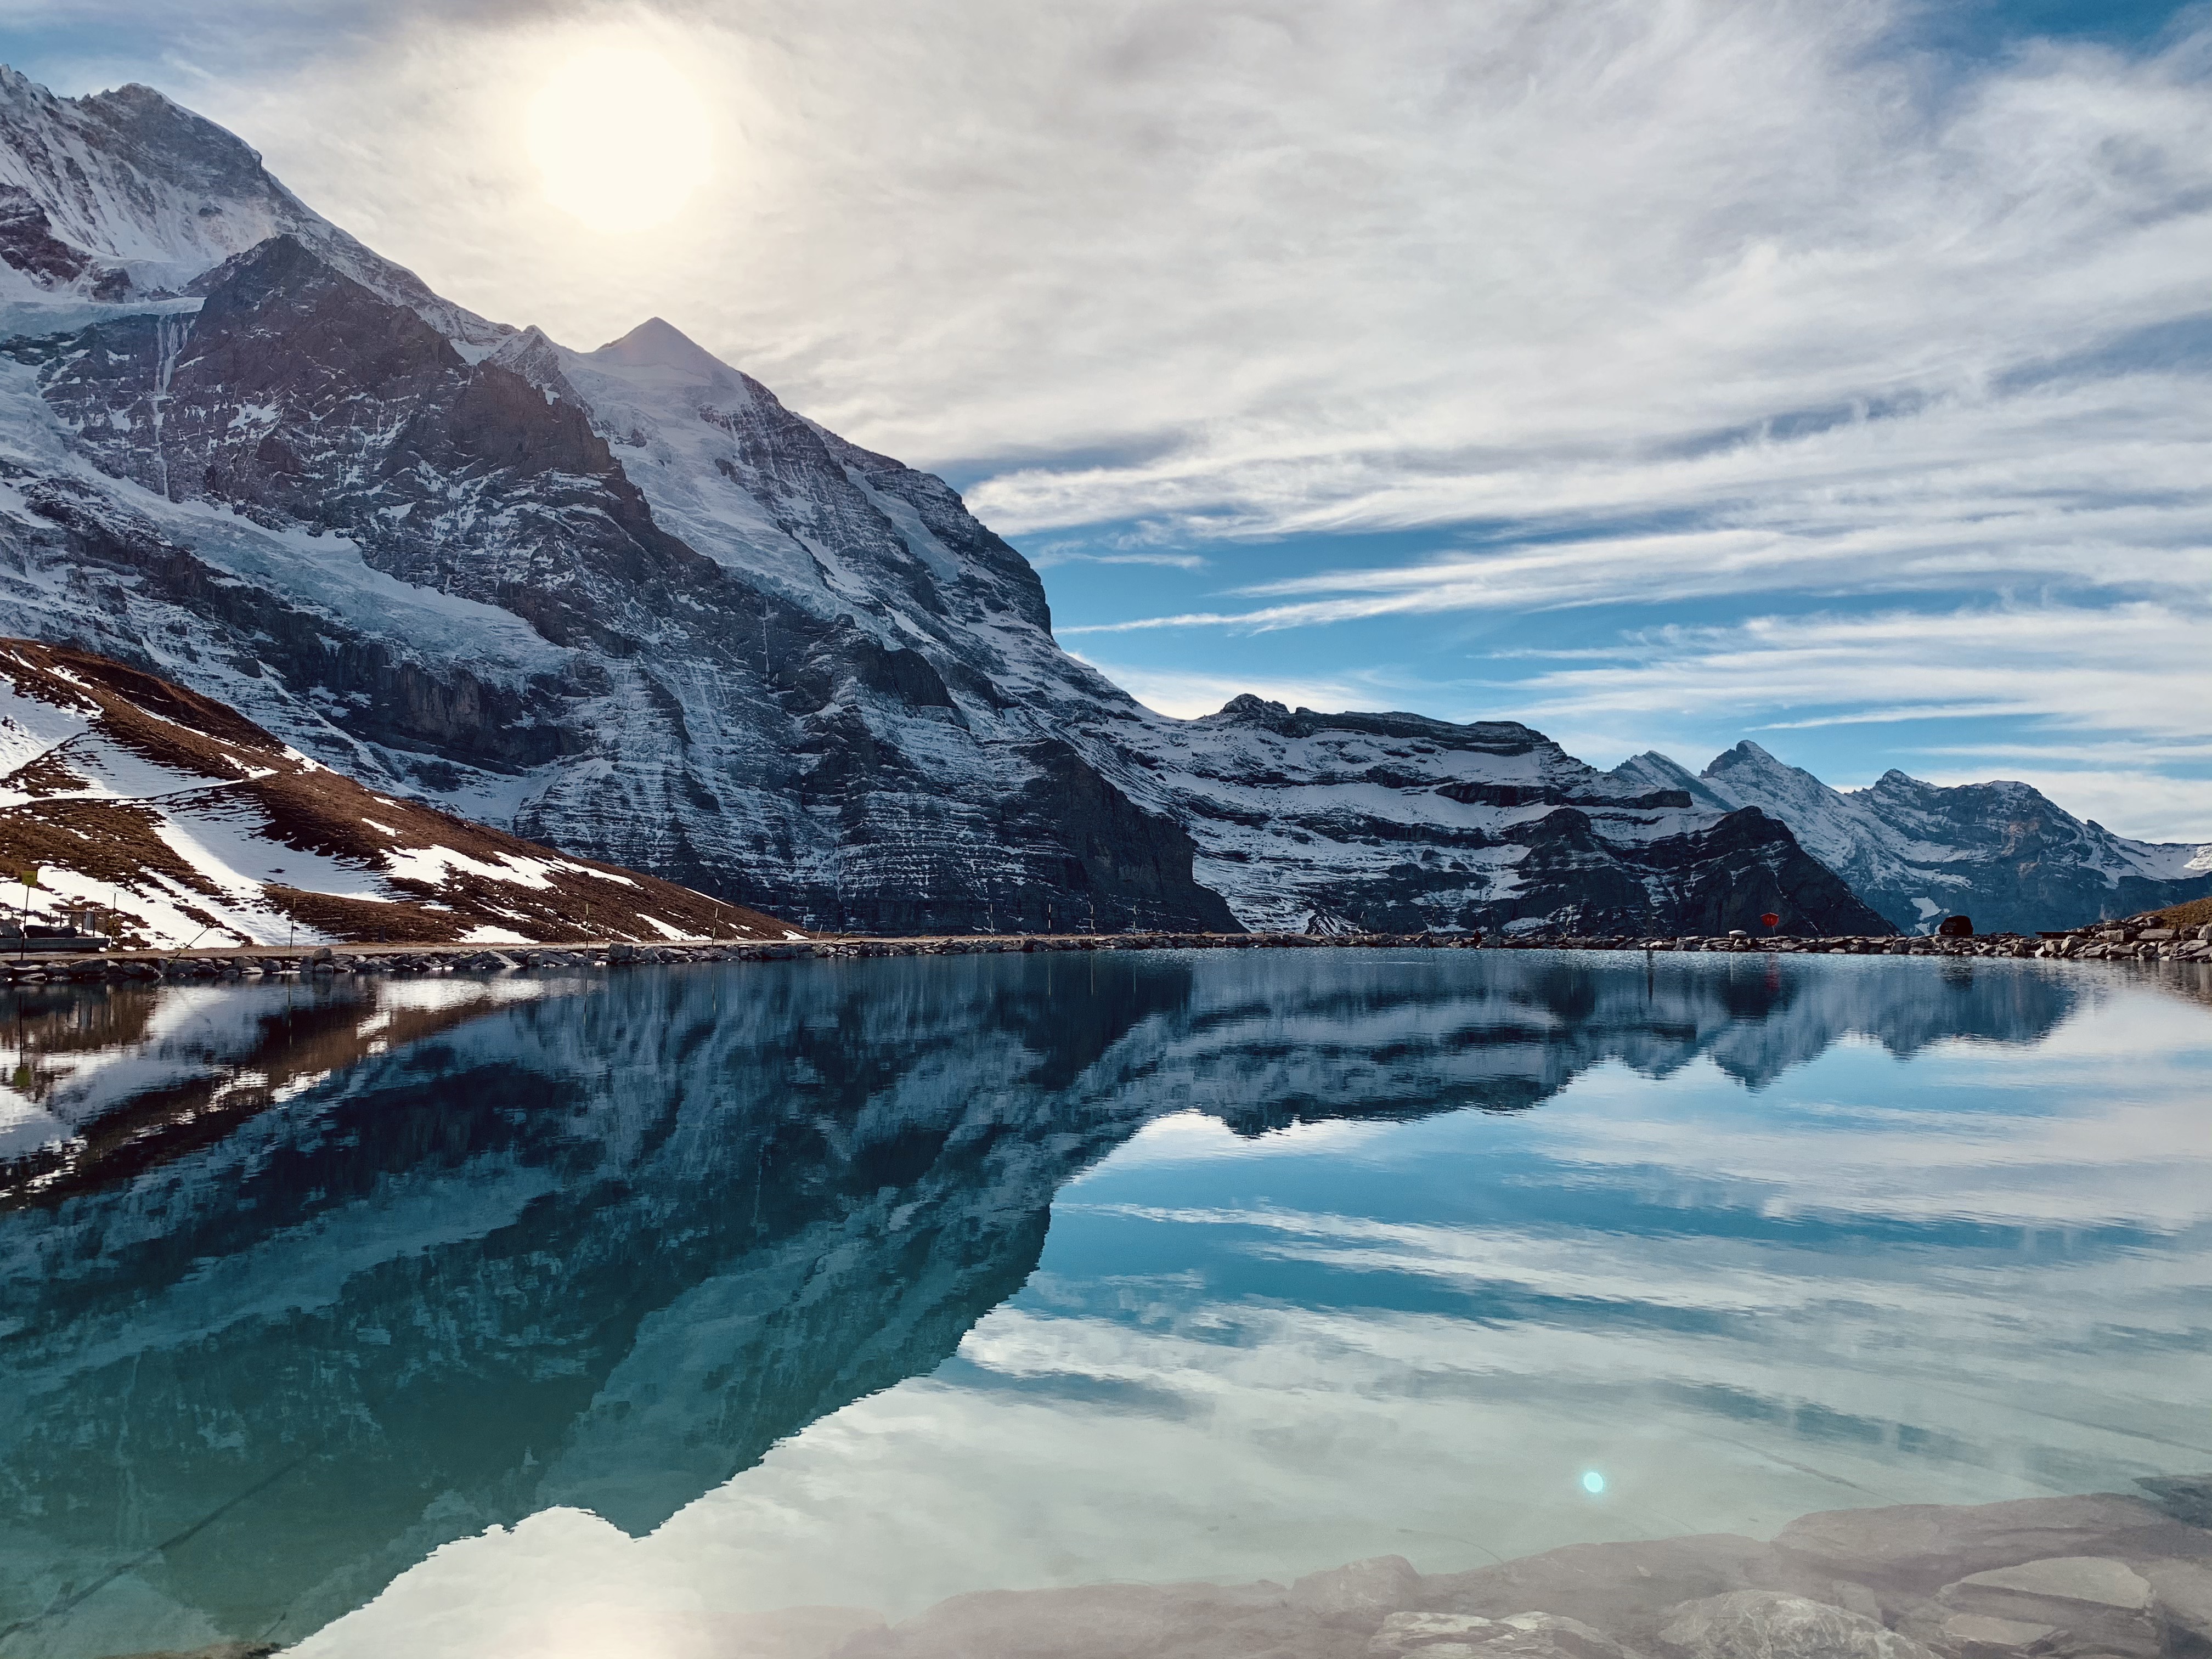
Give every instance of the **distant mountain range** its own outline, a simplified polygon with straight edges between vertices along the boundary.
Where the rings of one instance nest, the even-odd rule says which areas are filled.
[[[1777,912],[1794,933],[1868,933],[1915,919],[1843,867],[1776,801],[1589,768],[1528,727],[1388,714],[1321,715],[1245,697],[1196,722],[1158,715],[1058,647],[1037,574],[940,480],[844,441],[657,319],[589,353],[467,313],[303,205],[232,135],[141,86],[71,100],[0,71],[0,631],[88,649],[176,680],[366,786],[814,927],[884,932],[1261,927],[1713,933]],[[2051,875],[2052,927],[2128,902],[2102,863]],[[1980,890],[1922,881],[1912,895],[1947,908]]]
[[[1947,914],[1966,914],[1984,932],[2032,932],[2124,916],[2212,894],[2212,847],[2143,842],[2117,836],[2094,822],[2075,818],[2027,783],[2001,781],[1950,787],[1929,785],[1893,769],[1869,788],[1841,793],[1747,740],[1719,756],[1698,775],[1656,751],[1632,757],[1609,774],[1627,787],[1677,790],[1712,811],[1755,807],[1789,823],[1801,843],[1902,932],[1927,932]]]

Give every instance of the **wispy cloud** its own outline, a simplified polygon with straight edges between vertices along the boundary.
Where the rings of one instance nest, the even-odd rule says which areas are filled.
[[[1855,714],[1908,719],[1994,712],[2036,717],[2061,732],[2167,734],[2182,741],[2202,737],[2204,717],[2195,697],[2173,694],[2197,672],[2211,617],[2148,602],[2100,609],[2053,605],[1957,610],[1938,613],[1899,611],[1862,616],[1767,617],[1727,627],[1661,629],[1629,643],[1614,663],[1559,667],[1517,682],[1539,715],[1578,715],[1622,709],[1726,708],[1747,721],[1772,724],[1777,710],[1818,708],[1820,720]]]
[[[1517,711],[1539,724],[1577,730],[1717,716],[1746,731],[1814,731],[1838,725],[1899,725],[1899,761],[1934,782],[1965,782],[1997,775],[2033,783],[2067,807],[2134,836],[2195,842],[2212,832],[2212,777],[2199,775],[2212,756],[2198,696],[2203,639],[2212,636],[2212,612],[2139,601],[2101,608],[2048,605],[1752,619],[1726,627],[1660,629],[1626,641],[1611,661],[1592,661],[1583,653],[1514,683]],[[2004,717],[2049,743],[2001,738],[1985,746],[1946,741],[1924,729],[1929,722],[1984,720]]]
[[[1085,655],[1082,659],[1154,710],[1178,718],[1191,719],[1216,712],[1234,697],[1249,693],[1293,707],[1304,706],[1330,711],[1375,706],[1378,688],[1372,677],[1299,677],[1264,674],[1254,677],[1159,669],[1106,662]]]
[[[1226,626],[1258,630],[1457,611],[1520,611],[1626,602],[1657,605],[1700,599],[1790,592],[1850,594],[2057,587],[2108,595],[2166,594],[2201,602],[2212,596],[2212,437],[2201,445],[2147,445],[2139,422],[2145,381],[2128,404],[2112,386],[2041,392],[2003,403],[1950,404],[1891,422],[1841,427],[1787,444],[1620,468],[1585,483],[1590,499],[1573,503],[1570,479],[1536,468],[1511,481],[1516,497],[1485,501],[1485,511],[1513,514],[1517,534],[1502,545],[1443,547],[1426,558],[1376,568],[1328,571],[1237,589],[1258,604],[1133,620],[1117,628]],[[2154,389],[2177,420],[2212,399],[2207,381],[2166,377]],[[1644,527],[1607,529],[1625,518]]]
[[[1027,556],[1033,566],[1041,570],[1072,563],[1176,568],[1194,571],[1206,567],[1206,556],[1194,553],[1149,552],[1145,551],[1103,553],[1049,545],[1030,551]]]
[[[226,84],[191,94],[251,137],[291,183],[466,301],[589,344],[659,309],[841,428],[913,458],[1152,451],[1131,465],[1026,468],[979,486],[975,499],[1009,527],[1212,514],[1251,526],[1441,520],[1546,475],[1577,499],[1624,464],[1711,444],[1770,448],[1779,435],[1959,394],[2203,306],[2212,125],[2189,46],[2146,63],[2087,49],[2028,53],[1930,97],[1925,64],[1881,48],[1893,6],[1510,1],[1451,13],[1410,0],[1255,0],[1232,7],[1144,0],[980,0],[902,16],[857,0],[769,0],[739,12],[707,4],[409,5],[345,20],[237,0],[178,17],[111,0],[81,75],[155,73],[164,49],[235,66]],[[595,236],[545,205],[522,143],[522,105],[554,64],[617,40],[663,47],[712,94],[726,165],[684,225],[642,240]]]

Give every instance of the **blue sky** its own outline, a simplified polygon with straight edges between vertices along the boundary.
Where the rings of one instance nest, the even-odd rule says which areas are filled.
[[[334,6],[231,0],[181,9],[125,0],[0,0],[7,58],[64,93],[146,80],[242,133],[308,201],[467,305],[587,347],[658,313],[847,435],[946,474],[1042,568],[1065,643],[1170,713],[1199,713],[1248,688],[1293,702],[1528,720],[1601,765],[1653,746],[1696,765],[1744,736],[1846,786],[1894,766],[1940,781],[2019,776],[2127,834],[2212,838],[2212,8],[2051,0],[1837,7],[1825,0],[1517,0],[1456,8],[1414,0],[981,0]],[[605,129],[633,176],[699,175],[680,217],[647,230],[597,231],[562,209],[524,137],[531,94],[580,59],[655,52],[711,113],[696,155],[657,154],[634,113]]]

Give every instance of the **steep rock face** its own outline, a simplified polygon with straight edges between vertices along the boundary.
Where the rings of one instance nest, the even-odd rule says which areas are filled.
[[[1607,780],[1525,727],[1295,713],[1246,698],[1197,723],[1157,716],[1057,647],[1037,574],[941,481],[830,434],[657,318],[589,353],[461,313],[302,206],[233,137],[143,88],[60,100],[15,76],[0,84],[1,237],[19,291],[0,334],[0,592],[15,633],[80,645],[184,682],[364,783],[818,927],[886,931],[1157,927],[1685,928],[1708,916],[1779,907],[1808,932],[1863,927],[1863,915],[1720,823],[1726,809]]]
[[[171,500],[218,502],[257,524],[343,533],[360,546],[365,562],[410,585],[460,595],[516,613],[555,645],[612,642],[620,620],[605,615],[612,583],[653,600],[712,574],[710,566],[653,524],[641,498],[573,406],[548,400],[496,362],[468,363],[445,337],[409,310],[384,301],[289,234],[269,240],[211,272],[196,317],[134,316],[95,325],[57,347],[40,375],[43,398],[100,469]]]
[[[835,926],[897,930],[1085,922],[1234,927],[1226,906],[1189,878],[1190,844],[1173,823],[1140,810],[1034,720],[994,719],[1002,699],[988,675],[924,634],[968,696],[900,633],[903,617],[945,614],[944,586],[832,459],[821,435],[775,405],[754,449],[774,480],[779,441],[839,485],[827,498],[763,487],[782,507],[780,548],[838,568],[837,591],[755,581],[666,532],[580,407],[533,384],[527,350],[472,362],[420,318],[343,274],[298,239],[280,236],[216,269],[197,316],[128,315],[16,350],[70,452],[137,489],[122,495],[81,477],[25,477],[18,486],[26,514],[75,532],[40,561],[35,531],[17,544],[33,578],[88,545],[125,565],[169,567],[164,598],[203,625],[226,575],[263,588],[236,634],[139,620],[148,586],[112,596],[103,629],[84,629],[76,593],[52,606],[79,637],[193,678],[175,634],[252,680],[280,680],[315,716],[260,708],[313,753],[508,820],[526,834],[598,852],[620,847],[643,866]],[[1042,591],[1010,549],[982,544],[1000,562],[988,594],[1035,632]],[[878,474],[942,516],[944,487],[882,462]],[[437,615],[430,634],[393,628],[387,591]],[[228,566],[205,576],[171,537]],[[322,559],[301,560],[301,542],[335,544]]]
[[[1623,781],[1575,759],[1540,732],[1511,721],[1457,725],[1409,714],[1322,714],[1246,696],[1200,720],[1091,721],[1091,741],[1127,756],[1124,787],[1188,822],[1200,846],[1199,877],[1231,897],[1247,921],[1289,931],[1561,928],[1588,933],[1698,933],[1753,926],[1762,913],[1780,913],[1788,933],[1887,933],[1887,926],[1798,846],[1779,821],[1722,805],[1698,807],[1682,789]]]
[[[1611,774],[1623,787],[1673,788],[1712,807],[1756,807],[1789,824],[1801,843],[1891,921],[1906,931],[1929,932],[1945,914],[1966,913],[1983,932],[2057,930],[2212,895],[2212,847],[2149,843],[2123,837],[2068,813],[2027,784],[2005,781],[1951,787],[1930,786],[1893,769],[1867,789],[1841,793],[1747,741],[1718,757],[1698,775],[1656,752],[1634,757]]]

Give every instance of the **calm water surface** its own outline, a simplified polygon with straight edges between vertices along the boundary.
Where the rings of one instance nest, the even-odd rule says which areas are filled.
[[[906,1614],[951,1593],[1125,1578],[1278,1577],[1387,1552],[1443,1571],[1573,1542],[1725,1530],[1765,1536],[1807,1510],[2126,1488],[2135,1476],[2212,1469],[2212,988],[2203,977],[2013,963],[1335,951],[900,959],[469,979],[23,992],[0,999],[0,1654],[76,1658],[253,1638],[317,1655],[709,1654],[727,1613],[826,1602]]]

